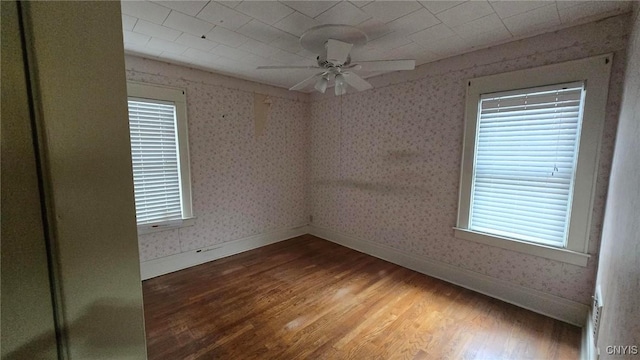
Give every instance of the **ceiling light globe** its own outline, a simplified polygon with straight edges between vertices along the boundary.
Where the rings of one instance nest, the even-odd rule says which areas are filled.
[[[344,76],[341,74],[337,74],[335,77],[335,95],[338,96],[346,94],[346,86]]]
[[[326,90],[328,85],[328,80],[326,77],[322,77],[316,82],[315,86],[314,86],[316,90],[322,93],[325,93]]]

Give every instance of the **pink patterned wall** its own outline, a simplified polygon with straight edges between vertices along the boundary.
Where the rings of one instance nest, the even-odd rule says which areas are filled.
[[[603,229],[601,253],[597,281],[602,290],[604,308],[602,312],[598,342],[602,359],[610,358],[615,359],[624,357],[607,352],[607,346],[640,346],[640,194],[640,15],[640,6],[636,4],[636,12],[632,36],[629,43],[627,69],[625,77],[621,112],[610,184]]]
[[[305,180],[308,109],[308,95],[290,93],[285,90],[146,59],[126,57],[128,80],[186,88],[187,101],[193,201],[195,225],[177,230],[163,231],[140,236],[139,241],[141,261],[149,260],[207,247],[271,231],[305,225],[307,221]],[[269,95],[272,105],[263,133],[259,135],[255,132],[253,105],[255,92]]]
[[[187,94],[195,222],[192,227],[140,236],[141,262],[215,245],[261,233],[306,224],[309,214],[313,215],[313,224],[416,255],[446,263],[585,304],[589,303],[593,288],[605,200],[621,97],[629,16],[624,15],[423,65],[411,72],[389,74],[370,79],[376,89],[340,97],[329,95],[309,95],[131,56],[126,59],[128,79],[187,88]],[[614,58],[589,247],[592,257],[586,268],[453,238],[452,228],[456,221],[460,161],[462,145],[465,79],[581,58],[609,52],[614,52]],[[254,92],[271,95],[273,102],[265,133],[256,137],[253,120]]]
[[[327,95],[312,95],[311,126],[310,210],[316,226],[326,228],[412,254],[439,261],[585,304],[589,303],[593,288],[604,207],[621,95],[628,27],[628,15],[494,47],[425,65],[412,72],[390,74],[372,79],[375,89],[360,93],[351,93],[341,98]],[[605,127],[602,142],[599,171],[589,247],[592,256],[586,268],[454,238],[452,228],[456,223],[464,119],[465,83],[470,78],[587,57],[608,52],[614,52],[614,59]]]

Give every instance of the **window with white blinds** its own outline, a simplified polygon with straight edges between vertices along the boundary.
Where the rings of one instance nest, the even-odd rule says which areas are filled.
[[[136,99],[129,99],[128,103],[134,183],[136,211],[138,224],[142,224],[182,219],[182,212],[179,169],[176,125],[175,105],[165,102]]]
[[[183,220],[191,217],[190,182],[186,133],[186,102],[183,90],[138,83],[128,83],[128,102],[130,135],[137,224],[144,229],[149,228],[180,226]]]
[[[521,240],[561,247],[565,245],[570,217],[573,184],[575,175],[584,93],[583,82],[578,82],[481,95],[479,108],[469,229]]]
[[[461,167],[458,214],[453,236],[457,238],[581,266],[588,266],[589,235],[594,232],[591,224],[594,202],[600,149],[612,60],[611,53],[583,59],[474,78],[466,81],[465,123]]]

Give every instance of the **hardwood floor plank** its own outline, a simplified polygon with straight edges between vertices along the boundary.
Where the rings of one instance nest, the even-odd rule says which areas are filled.
[[[580,340],[580,328],[569,325],[326,241],[309,235],[300,237],[158,277],[143,282],[148,359],[463,359],[577,359]]]

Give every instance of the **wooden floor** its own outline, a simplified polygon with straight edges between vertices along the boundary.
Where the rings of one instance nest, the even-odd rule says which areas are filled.
[[[143,285],[148,354],[149,359],[503,359],[578,359],[581,329],[412,271],[309,235],[297,238],[145,281]]]

